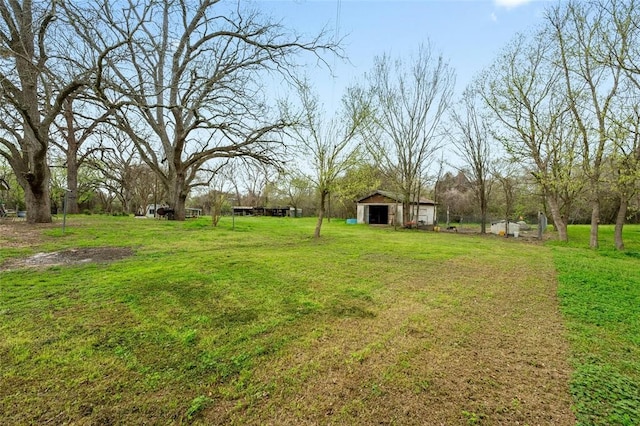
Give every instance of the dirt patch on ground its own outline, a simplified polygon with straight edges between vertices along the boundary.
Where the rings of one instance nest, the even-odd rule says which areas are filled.
[[[134,255],[134,250],[127,247],[90,247],[64,250],[62,251],[37,253],[25,258],[12,258],[0,263],[0,271],[4,271],[23,268],[43,268],[61,265],[72,265],[86,263],[108,263]],[[60,224],[28,224],[22,221],[0,223],[0,248],[15,248],[32,247],[46,242],[49,237],[43,234],[44,230],[58,227]]]
[[[122,259],[134,255],[133,249],[125,247],[93,247],[91,248],[84,248],[72,249],[47,253],[38,253],[27,258],[11,259],[7,260],[0,266],[0,270],[7,270],[23,268],[44,268],[52,266],[65,265],[71,265],[87,263],[107,263]]]
[[[51,223],[43,224],[28,224],[24,221],[16,221],[0,220],[0,247],[5,248],[14,248],[31,247],[45,242],[47,237],[42,234],[44,230],[55,228],[61,225]]]

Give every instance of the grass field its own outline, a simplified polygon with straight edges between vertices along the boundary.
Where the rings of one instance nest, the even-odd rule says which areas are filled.
[[[64,236],[58,224],[32,229],[23,224],[0,224],[0,378],[0,416],[6,424],[450,424],[639,424],[639,385],[640,228],[627,228],[627,253],[587,250],[581,240],[587,237],[583,228],[571,228],[573,245],[528,243],[520,240],[441,233],[409,232],[332,222],[324,226],[321,240],[312,239],[314,219],[237,218],[235,231],[227,217],[214,229],[206,218],[181,223],[117,217],[70,217]],[[38,263],[45,252],[64,254],[52,265]],[[82,262],[71,262],[82,253]]]
[[[613,226],[601,226],[601,250],[588,250],[589,226],[572,226],[570,230],[570,244],[553,243],[553,254],[558,272],[560,301],[569,334],[572,351],[571,359],[574,371],[571,383],[571,390],[579,423],[586,425],[640,425],[640,226],[627,226],[625,235],[626,251],[618,252],[613,250]]]

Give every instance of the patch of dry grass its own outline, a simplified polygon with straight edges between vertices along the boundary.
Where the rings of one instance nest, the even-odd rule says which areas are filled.
[[[223,405],[208,413],[204,423],[265,424],[416,424],[533,424],[564,425],[575,424],[568,388],[569,372],[565,334],[555,298],[556,280],[550,263],[539,265],[534,251],[499,262],[479,262],[476,258],[460,257],[436,265],[415,261],[405,263],[405,268],[388,277],[385,288],[368,306],[371,315],[326,320],[313,328],[284,354],[261,365],[253,379],[264,392],[249,396],[232,408]]]

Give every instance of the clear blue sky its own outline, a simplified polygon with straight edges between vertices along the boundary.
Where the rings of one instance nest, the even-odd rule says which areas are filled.
[[[457,93],[461,92],[476,74],[489,64],[499,51],[519,32],[533,28],[541,22],[544,10],[551,2],[541,0],[416,0],[410,1],[376,0],[255,0],[255,4],[274,18],[302,33],[311,35],[326,27],[344,37],[344,47],[351,64],[330,60],[337,78],[332,79],[326,71],[314,70],[311,65],[308,70],[313,83],[321,94],[328,109],[340,99],[346,86],[356,80],[361,79],[363,74],[370,70],[375,56],[388,53],[395,57],[399,56],[406,57],[417,51],[419,44],[430,40],[457,71]]]

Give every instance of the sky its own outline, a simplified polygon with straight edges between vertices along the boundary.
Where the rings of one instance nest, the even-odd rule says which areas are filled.
[[[305,68],[315,89],[320,94],[326,109],[335,109],[346,87],[354,82],[363,80],[363,75],[371,69],[375,56],[387,54],[394,58],[398,57],[407,58],[416,53],[420,44],[430,42],[436,50],[442,53],[456,71],[456,93],[461,93],[477,74],[489,65],[499,52],[517,33],[530,30],[542,22],[544,10],[553,2],[545,0],[413,0],[409,1],[387,0],[255,0],[256,5],[275,19],[303,34],[313,35],[326,28],[339,37],[344,37],[343,46],[349,62],[328,58],[333,71],[333,76],[325,69],[318,68],[311,64]]]

